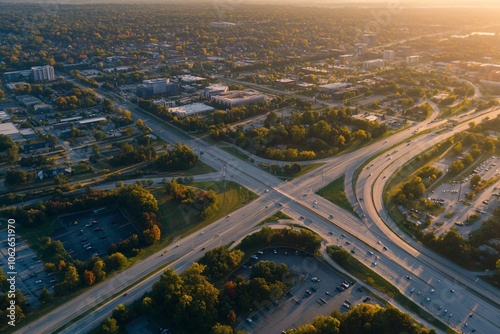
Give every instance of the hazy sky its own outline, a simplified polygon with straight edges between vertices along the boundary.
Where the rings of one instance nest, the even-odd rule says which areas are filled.
[[[296,5],[315,5],[354,4],[361,5],[365,4],[370,5],[380,5],[380,7],[385,7],[392,4],[398,4],[405,7],[436,6],[434,7],[449,6],[468,6],[481,7],[485,6],[492,7],[500,7],[500,0],[409,0],[306,0],[218,0],[0,0],[0,2],[15,3],[19,3],[58,4],[71,4],[94,3],[163,3],[188,3],[192,2],[213,3],[243,4],[248,3],[257,3],[280,4],[290,3]]]

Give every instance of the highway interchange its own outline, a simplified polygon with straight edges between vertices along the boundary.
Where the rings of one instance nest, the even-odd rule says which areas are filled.
[[[190,138],[157,122],[150,121],[155,117],[148,114],[146,121],[157,136],[170,143],[183,142],[199,153],[202,161],[221,171],[220,176],[227,180],[232,180],[257,193],[260,197],[226,217],[205,228],[202,233],[188,236],[167,247],[168,253],[163,257],[160,252],[89,290],[46,315],[20,329],[15,333],[48,333],[56,331],[67,325],[61,332],[66,333],[87,333],[105,319],[118,304],[127,303],[143,295],[159,277],[161,270],[145,280],[141,279],[162,266],[168,265],[180,272],[203,255],[201,248],[208,249],[235,241],[256,230],[256,224],[280,209],[305,224],[332,244],[343,243],[345,237],[358,250],[354,256],[370,266],[373,261],[368,252],[373,252],[380,257],[373,269],[409,296],[418,304],[422,303],[425,308],[459,330],[465,332],[464,324],[469,314],[473,313],[474,328],[481,333],[496,332],[500,331],[499,291],[479,281],[469,272],[425,249],[398,231],[384,212],[382,200],[382,191],[388,176],[407,160],[457,132],[469,127],[466,122],[451,131],[438,134],[431,133],[417,137],[410,144],[406,143],[410,135],[409,130],[399,132],[390,137],[383,143],[379,141],[353,152],[328,159],[327,164],[300,178],[284,182],[254,165],[236,158],[230,154],[199,139]],[[343,174],[346,174],[346,193],[360,215],[366,214],[366,218],[360,219],[314,193]],[[375,165],[369,170],[363,168],[353,189],[352,182],[355,170],[374,155],[389,149],[398,151],[390,161],[382,153],[371,162]],[[128,108],[136,119],[146,117],[131,104]],[[449,310],[446,316],[436,314],[440,305]],[[88,315],[83,315],[87,310],[104,301],[102,305]],[[499,114],[500,110],[492,110],[487,114],[491,118]],[[484,114],[469,120],[479,122]],[[423,298],[430,298],[431,302],[425,302]],[[365,200],[357,202],[360,196]],[[439,121],[432,126],[440,126]],[[410,294],[412,287],[416,293]],[[419,125],[423,127],[428,121]]]

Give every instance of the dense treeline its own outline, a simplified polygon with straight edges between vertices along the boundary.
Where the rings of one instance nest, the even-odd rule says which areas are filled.
[[[451,260],[469,267],[479,266],[494,271],[499,260],[498,254],[500,247],[496,241],[500,236],[500,208],[496,208],[489,219],[485,221],[479,229],[472,231],[470,237],[466,240],[456,229],[452,229],[446,233],[438,237],[432,232],[424,234],[421,233],[417,234],[424,244],[430,247]],[[495,253],[485,250],[480,250],[479,246],[487,245],[498,253]],[[500,282],[500,275],[494,277],[498,285]]]
[[[15,162],[18,160],[19,154],[19,148],[15,142],[8,136],[3,134],[0,134],[0,163],[5,162]]]
[[[427,334],[436,333],[435,329],[430,330],[420,325],[409,315],[400,311],[394,307],[390,306],[384,308],[378,305],[361,304],[344,313],[335,311],[329,316],[319,316],[314,319],[312,323],[300,326],[295,330],[286,333],[309,334],[349,334],[353,333],[360,334],[374,334],[378,333],[391,334],[407,333],[412,334]]]
[[[264,227],[259,231],[247,236],[242,240],[241,245],[242,249],[250,248],[272,246],[287,246],[301,249],[309,253],[314,253],[319,247],[322,239],[317,235],[307,230],[303,229],[298,231],[293,229],[272,229],[268,227]]]
[[[220,289],[216,288],[205,275],[208,270],[206,266],[195,262],[180,275],[175,273],[173,269],[167,269],[153,286],[152,292],[137,303],[131,306],[118,306],[110,318],[103,322],[101,329],[103,333],[109,333],[108,329],[110,325],[117,329],[122,328],[131,320],[142,314],[154,315],[162,319],[167,326],[179,333],[234,333],[233,328],[236,324],[238,314],[246,314],[252,309],[259,309],[275,300],[280,298],[289,287],[292,274],[286,264],[278,264],[268,261],[261,261],[252,268],[250,279],[246,280],[239,276],[232,280],[227,281]],[[210,256],[212,262],[234,263],[230,255],[217,258],[216,254],[221,254],[221,248],[217,248]]]
[[[220,204],[216,192],[212,189],[208,190],[198,189],[179,183],[175,178],[171,181],[165,181],[165,189],[168,195],[171,195],[173,199],[179,203],[195,210],[203,220],[214,215],[220,209]]]
[[[272,159],[283,160],[307,160],[331,155],[347,148],[357,142],[365,142],[373,138],[381,137],[387,130],[386,125],[353,117],[349,108],[342,108],[337,110],[328,110],[322,113],[309,110],[301,113],[295,112],[291,117],[280,117],[274,112],[269,113],[262,127],[245,130],[238,128],[234,130],[228,129],[223,132],[211,132],[212,136],[219,139],[228,139],[238,145],[255,153]]]
[[[158,158],[156,162],[156,168],[163,171],[186,170],[192,168],[197,164],[198,160],[198,155],[192,151],[190,147],[181,143],[177,143],[174,147],[170,149]]]
[[[142,145],[134,146],[125,142],[119,144],[120,148],[120,152],[118,153],[110,159],[110,163],[114,166],[125,166],[140,163],[146,161],[150,161],[156,159],[156,151],[154,147],[149,145]]]

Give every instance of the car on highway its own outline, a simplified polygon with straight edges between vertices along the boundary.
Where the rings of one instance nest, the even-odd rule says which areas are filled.
[[[368,254],[373,256],[375,254],[371,251],[369,251]]]
[[[383,250],[387,250],[386,251],[389,249],[385,246],[383,246]]]

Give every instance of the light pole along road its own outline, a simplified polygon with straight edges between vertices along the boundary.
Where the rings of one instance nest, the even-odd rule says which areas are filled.
[[[450,270],[456,277],[464,275],[452,269],[448,270],[442,266],[434,267],[416,257],[408,264],[406,245],[399,240],[395,242],[374,224],[369,225],[315,194],[314,192],[366,160],[375,153],[383,150],[387,147],[376,143],[353,152],[332,158],[326,165],[300,178],[285,183],[257,167],[235,158],[227,152],[174,130],[159,122],[146,122],[159,137],[170,143],[183,142],[198,152],[202,151],[201,160],[220,171],[225,166],[225,179],[233,180],[255,192],[261,197],[236,211],[230,217],[222,219],[205,228],[202,234],[191,235],[176,242],[180,246],[173,245],[167,248],[167,255],[161,256],[162,251],[140,262],[89,290],[60,307],[20,329],[15,333],[48,333],[56,331],[99,303],[105,302],[89,315],[84,316],[68,326],[64,331],[68,333],[85,333],[107,317],[118,304],[131,301],[150,289],[152,285],[158,278],[157,274],[146,280],[141,281],[143,277],[169,262],[174,269],[181,271],[194,261],[203,255],[201,248],[209,249],[241,238],[254,228],[255,224],[281,208],[292,214],[296,212],[310,220],[309,228],[318,232],[327,240],[325,232],[335,229],[349,235],[350,240],[358,239],[360,244],[372,249],[378,248],[376,242],[382,240],[391,252],[381,260],[384,264],[373,269],[388,279],[417,266],[421,272],[427,272],[444,281],[448,278]],[[492,312],[497,307],[484,299],[478,299],[475,307]],[[393,144],[406,139],[407,133],[400,132],[387,139]],[[134,119],[144,118],[144,114],[134,105],[129,105]],[[473,289],[475,294],[490,296],[490,292],[477,285]],[[403,280],[393,282],[402,292],[406,288],[407,282]],[[487,329],[496,333],[499,328],[498,324],[492,324]],[[124,289],[139,281],[136,285],[128,290],[127,296],[123,296]],[[470,291],[464,290],[462,294],[473,296]],[[317,201],[318,205],[311,206],[312,199]],[[147,118],[156,118],[148,113]],[[310,194],[307,198],[303,196],[306,192]],[[331,213],[335,219],[328,218]],[[389,236],[394,233],[387,231]]]

